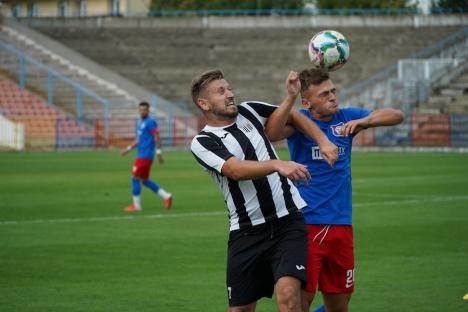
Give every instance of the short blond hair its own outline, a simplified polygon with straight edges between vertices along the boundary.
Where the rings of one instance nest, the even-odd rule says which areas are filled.
[[[191,94],[193,102],[197,105],[198,99],[200,94],[209,83],[215,80],[225,79],[224,78],[224,76],[221,70],[217,69],[213,69],[203,73],[192,80],[191,87]]]

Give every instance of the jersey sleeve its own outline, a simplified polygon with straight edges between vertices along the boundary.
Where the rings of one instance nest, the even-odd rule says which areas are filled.
[[[263,102],[254,101],[250,101],[248,102],[244,102],[239,106],[242,106],[246,108],[261,122],[263,126],[265,125],[267,120],[270,116],[278,107],[274,105]]]
[[[233,156],[227,149],[224,145],[221,145],[208,135],[197,135],[192,141],[191,147],[191,151],[195,158],[205,169],[217,172],[221,174],[222,167],[229,158]]]
[[[157,133],[159,133],[159,130],[158,125],[156,121],[156,120],[153,119],[149,124],[149,130],[152,136],[153,134],[153,136]]]

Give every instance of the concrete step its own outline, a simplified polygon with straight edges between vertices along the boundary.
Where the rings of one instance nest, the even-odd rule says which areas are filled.
[[[455,89],[451,87],[449,88],[448,88],[440,90],[440,94],[442,95],[449,96],[456,96],[463,95],[465,93],[463,89]]]

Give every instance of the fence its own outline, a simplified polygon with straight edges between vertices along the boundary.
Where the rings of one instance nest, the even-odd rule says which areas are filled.
[[[236,9],[184,10],[151,10],[148,14],[149,16],[158,17],[170,17],[193,16],[305,16],[328,15],[337,15],[341,16],[358,15],[414,15],[423,13],[421,9],[414,7],[410,7],[406,8],[321,8],[283,9],[274,8],[272,9]],[[428,13],[431,14],[462,14],[467,13],[467,10],[461,7],[457,7],[453,8],[431,8]]]
[[[60,72],[42,63],[5,42],[0,39],[0,71],[10,79],[17,82],[20,87],[30,90],[41,97],[52,107],[66,114],[67,118],[57,119],[55,128],[61,131],[69,124],[71,119],[95,135],[93,140],[86,138],[82,140],[67,138],[64,142],[59,132],[54,135],[54,144],[44,144],[48,147],[52,146],[56,149],[76,147],[80,148],[109,147],[118,147],[125,146],[135,135],[134,125],[137,115],[137,103],[119,100],[115,101],[99,95],[94,91],[72,79]],[[188,110],[182,108],[157,96],[153,95],[150,101],[153,113],[160,122],[163,142],[166,146],[188,146],[190,138],[196,133],[197,119],[190,114]],[[35,147],[28,143],[29,130],[27,126],[26,147]],[[65,132],[65,137],[69,136]]]

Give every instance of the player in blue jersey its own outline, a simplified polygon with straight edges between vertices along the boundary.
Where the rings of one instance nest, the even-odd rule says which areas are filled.
[[[137,147],[137,155],[133,166],[132,175],[132,186],[133,204],[124,209],[127,212],[134,212],[142,210],[140,195],[141,191],[141,183],[163,198],[166,210],[170,208],[172,203],[172,195],[160,187],[159,185],[149,178],[151,167],[155,154],[155,148],[159,163],[163,165],[164,161],[161,149],[161,142],[157,121],[149,116],[149,103],[143,102],[139,104],[140,119],[138,123],[137,136],[133,142],[127,146],[128,147],[120,152],[123,157],[133,148]]]
[[[287,137],[291,160],[306,165],[312,175],[308,185],[303,184],[298,186],[299,192],[308,205],[302,210],[307,226],[309,238],[307,268],[307,285],[303,294],[303,312],[308,311],[317,289],[322,292],[326,311],[348,311],[348,304],[354,289],[354,255],[352,225],[351,152],[353,138],[357,133],[370,127],[389,126],[401,123],[404,117],[401,111],[389,108],[379,109],[372,111],[360,108],[340,108],[336,94],[336,89],[328,73],[320,69],[306,69],[299,74],[301,85],[301,101],[304,108],[299,111],[321,128],[331,142],[338,146],[339,156],[334,166],[330,167],[323,159],[315,141],[306,135],[286,125],[286,114],[291,109],[292,105],[283,110],[278,110],[270,116],[268,128],[273,128],[270,132],[270,139],[277,140]],[[285,125],[282,131],[279,125]]]

